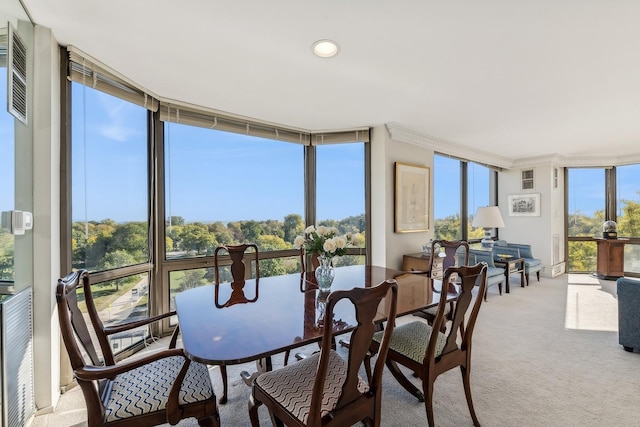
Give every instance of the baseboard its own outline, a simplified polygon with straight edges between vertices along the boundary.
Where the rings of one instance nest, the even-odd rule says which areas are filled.
[[[562,263],[556,264],[551,267],[551,278],[554,278],[565,273],[566,269],[566,264],[567,263],[563,262]]]

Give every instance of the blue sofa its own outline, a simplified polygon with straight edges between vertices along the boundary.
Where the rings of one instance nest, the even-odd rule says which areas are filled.
[[[640,350],[640,280],[622,277],[616,280],[618,305],[618,316],[619,342],[626,351]]]
[[[499,294],[502,295],[502,285],[505,280],[505,269],[500,267],[495,266],[492,252],[490,251],[475,249],[470,249],[469,258],[470,256],[469,263],[472,265],[477,263],[484,262],[487,264],[486,289],[484,297],[485,301],[487,300],[487,293],[490,286],[498,284]]]
[[[500,253],[511,254],[516,257],[524,259],[526,285],[529,286],[529,277],[531,273],[536,273],[537,279],[540,282],[540,271],[543,269],[542,260],[533,257],[531,245],[525,244],[509,243],[503,240],[497,240],[494,244],[494,253]]]

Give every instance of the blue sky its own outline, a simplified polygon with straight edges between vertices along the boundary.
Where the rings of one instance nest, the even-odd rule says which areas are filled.
[[[171,123],[165,126],[167,146],[166,161],[169,186],[167,190],[167,215],[182,216],[188,221],[217,221],[282,219],[293,212],[304,216],[304,146],[296,144],[268,141],[260,138]],[[74,83],[73,88],[73,116],[83,119],[73,121],[73,217],[75,221],[111,219],[117,221],[144,220],[146,216],[146,110]],[[339,219],[364,213],[364,195],[363,144],[318,146],[318,219]]]

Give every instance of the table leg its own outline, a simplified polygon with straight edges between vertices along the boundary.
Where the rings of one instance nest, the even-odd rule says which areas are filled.
[[[505,291],[506,293],[510,293],[510,266],[508,262],[505,267]]]

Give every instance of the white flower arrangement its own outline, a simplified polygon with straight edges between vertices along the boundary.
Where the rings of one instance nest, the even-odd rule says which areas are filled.
[[[309,225],[304,232],[304,236],[297,236],[294,241],[294,247],[297,249],[304,248],[306,252],[314,254],[323,255],[326,257],[340,256],[345,255],[347,246],[352,243],[353,237],[350,233],[343,235],[338,235],[339,230],[335,227],[319,226]]]

